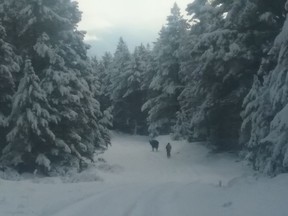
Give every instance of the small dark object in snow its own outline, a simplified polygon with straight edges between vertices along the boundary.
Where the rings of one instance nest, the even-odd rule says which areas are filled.
[[[159,143],[157,140],[149,140],[149,142],[152,148],[152,150],[153,152],[155,148],[156,151],[158,151]]]
[[[102,162],[106,163],[106,160],[103,158],[98,158],[99,163],[100,162]]]
[[[230,200],[230,202],[227,202],[222,205],[222,207],[226,208],[231,206],[233,204]]]

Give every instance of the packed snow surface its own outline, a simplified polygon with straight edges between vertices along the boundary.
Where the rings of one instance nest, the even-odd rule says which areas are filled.
[[[287,204],[288,196],[288,175],[281,175],[275,178],[262,177],[254,173],[234,156],[230,154],[214,153],[202,145],[195,143],[189,143],[178,141],[171,141],[168,136],[162,136],[157,138],[160,143],[159,152],[152,152],[147,137],[113,134],[111,148],[103,154],[97,156],[98,163],[95,167],[91,167],[83,173],[77,174],[71,172],[70,176],[60,177],[41,177],[34,175],[11,176],[9,173],[1,173],[0,186],[0,216],[112,216],[273,216],[287,216],[288,208]],[[166,156],[165,146],[169,141],[172,145],[172,156],[169,160]],[[11,177],[15,180],[3,180]]]

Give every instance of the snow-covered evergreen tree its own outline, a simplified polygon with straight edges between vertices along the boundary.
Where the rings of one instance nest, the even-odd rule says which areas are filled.
[[[8,131],[6,119],[9,114],[10,114],[12,105],[12,97],[15,91],[15,75],[19,72],[20,68],[19,66],[20,60],[15,54],[11,44],[6,42],[6,32],[4,27],[0,23],[0,155],[1,155],[2,150],[6,144],[6,136]]]
[[[129,108],[124,98],[125,91],[127,90],[127,84],[126,75],[129,69],[130,59],[131,61],[131,55],[127,46],[122,37],[119,40],[116,50],[114,54],[112,65],[110,69],[109,75],[111,79],[108,89],[112,103],[113,109],[113,124],[114,128],[126,132],[130,132],[129,125]]]
[[[155,73],[152,79],[149,87],[150,91],[148,101],[143,105],[142,110],[148,112],[148,118],[149,132],[152,137],[160,133],[166,133],[171,131],[171,127],[176,123],[176,113],[179,109],[179,104],[177,98],[179,95],[181,87],[181,81],[179,75],[180,66],[179,49],[182,38],[187,33],[187,23],[180,14],[180,10],[176,3],[171,10],[171,14],[167,18],[167,25],[163,27],[155,44],[153,51],[153,57],[155,61]]]
[[[33,171],[39,166],[43,168],[48,172],[51,168],[51,154],[52,156],[51,148],[53,148],[56,138],[54,133],[50,130],[49,125],[50,121],[56,123],[60,120],[53,114],[53,109],[49,106],[46,93],[41,87],[39,78],[35,73],[30,60],[28,58],[25,62],[24,72],[24,76],[21,80],[16,93],[13,99],[13,104],[12,111],[8,119],[9,124],[12,128],[7,137],[8,145],[4,148],[1,162],[6,165],[18,167],[20,166],[28,170]]]
[[[93,72],[90,76],[89,81],[94,98],[95,98],[99,101],[100,105],[100,109],[103,114],[99,122],[100,124],[100,128],[99,126],[100,135],[97,137],[101,137],[101,140],[99,140],[99,143],[101,143],[99,147],[103,146],[104,145],[107,147],[110,142],[110,134],[108,129],[112,127],[113,118],[112,114],[112,110],[111,103],[109,97],[107,97],[107,90],[108,86],[106,82],[107,81],[106,72],[107,72],[111,62],[112,62],[112,56],[109,54],[107,52],[103,58],[103,62],[98,62],[97,58],[96,57],[92,58],[91,63],[92,68]],[[107,61],[106,63],[106,57],[109,56]]]
[[[288,102],[287,97],[288,92],[287,89],[287,69],[288,65],[287,58],[287,49],[288,22],[287,17],[280,34],[275,38],[274,45],[270,51],[268,56],[264,58],[257,77],[255,77],[253,87],[246,97],[243,105],[245,109],[242,115],[243,117],[242,132],[243,142],[245,146],[245,157],[253,163],[254,168],[261,171],[272,175],[288,171],[288,167],[287,122],[288,111],[287,106]],[[284,9],[284,2],[282,6]]]
[[[111,53],[106,52],[103,57],[99,60],[96,57],[92,58],[92,66],[94,71],[97,75],[100,83],[100,98],[99,100],[101,104],[101,109],[106,109],[112,106],[111,103],[110,96],[109,87],[111,84],[111,73],[112,69],[113,57]]]
[[[146,113],[141,111],[141,108],[146,98],[147,90],[142,88],[143,81],[146,74],[147,67],[147,63],[149,52],[146,47],[141,44],[141,45],[135,48],[134,52],[131,56],[131,58],[127,72],[124,77],[127,83],[127,87],[125,92],[123,96],[128,106],[129,114],[129,123],[133,133],[136,134],[142,133],[147,133],[146,119],[147,117]]]
[[[144,74],[147,66],[147,58],[148,52],[145,46],[141,45],[135,48],[135,50],[131,55],[126,44],[121,37],[120,39],[112,62],[112,67],[110,67],[110,71],[106,75],[106,80],[110,76],[110,83],[106,81],[109,85],[108,93],[110,93],[110,97],[112,102],[113,108],[113,115],[114,121],[113,125],[115,129],[131,133],[145,133],[146,129],[146,116],[142,113],[141,109],[145,95],[145,91],[143,87]]]
[[[146,102],[149,97],[148,94],[152,92],[150,90],[149,92],[149,87],[152,80],[156,72],[156,61],[153,55],[153,51],[151,48],[150,44],[149,43],[146,47],[144,56],[141,58],[144,59],[145,65],[142,66],[144,66],[143,69],[145,72],[141,86],[141,89],[147,92],[148,95],[146,95]]]
[[[109,87],[109,91],[111,91],[110,96],[111,94],[111,99],[116,102],[118,100],[122,100],[119,98],[124,95],[123,93],[125,90],[126,80],[123,79],[124,74],[128,71],[131,55],[128,48],[127,44],[124,41],[122,37],[119,40],[116,50],[114,54],[112,66],[111,71],[111,84]]]

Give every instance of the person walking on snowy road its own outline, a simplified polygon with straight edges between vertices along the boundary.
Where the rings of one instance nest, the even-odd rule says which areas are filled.
[[[171,154],[171,151],[172,147],[170,143],[169,142],[166,146],[167,158],[170,158]]]

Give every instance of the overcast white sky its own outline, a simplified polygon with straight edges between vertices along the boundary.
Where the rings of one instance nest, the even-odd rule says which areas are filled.
[[[100,55],[100,56],[106,51],[114,52],[120,36],[126,41],[130,49],[133,49],[136,45],[140,45],[141,42],[145,44],[155,41],[161,28],[166,22],[166,17],[170,14],[170,10],[176,0],[141,0],[143,1],[135,0],[77,0],[79,3],[79,7],[82,12],[82,21],[79,25],[79,30],[87,30],[86,42],[92,45],[90,53]],[[181,9],[184,16],[186,13],[186,6],[194,0],[177,0],[176,2]]]

